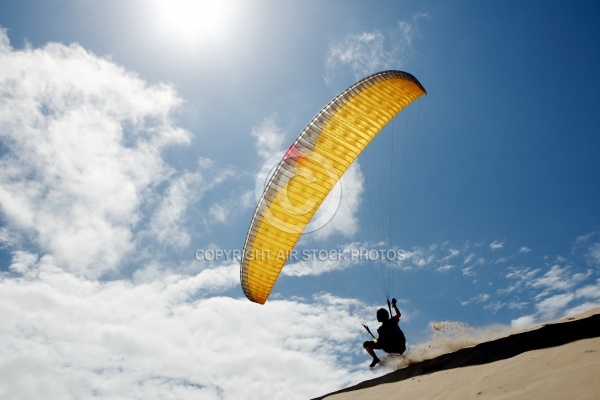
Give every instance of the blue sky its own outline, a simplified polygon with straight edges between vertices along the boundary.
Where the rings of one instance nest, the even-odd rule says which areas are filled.
[[[385,372],[371,372],[361,344],[367,337],[359,322],[376,326],[374,311],[386,301],[368,262],[311,257],[291,260],[264,307],[246,301],[239,285],[239,261],[230,254],[242,248],[264,175],[323,105],[360,78],[380,70],[397,69],[414,74],[428,91],[382,131],[342,180],[340,202],[331,221],[301,239],[298,250],[340,253],[360,248],[398,250],[404,258],[393,266],[394,294],[403,313],[401,324],[413,349],[431,336],[430,323],[447,319],[479,327],[492,325],[520,328],[600,306],[600,137],[598,127],[600,6],[592,2],[553,1],[541,6],[539,2],[399,1],[217,1],[30,1],[0,1],[0,330],[0,397],[23,399],[45,392],[48,398],[310,398]],[[212,260],[197,260],[197,255],[224,253]]]

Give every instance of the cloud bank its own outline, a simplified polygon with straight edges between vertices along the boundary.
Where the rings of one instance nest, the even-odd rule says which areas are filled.
[[[343,319],[331,325],[328,320],[328,311],[348,316],[346,306],[332,298],[320,298],[312,305],[294,301],[271,301],[268,306],[261,307],[246,300],[215,296],[214,294],[238,284],[238,265],[224,265],[190,276],[162,273],[152,280],[152,271],[141,271],[135,282],[122,280],[105,282],[75,276],[57,267],[49,255],[40,259],[30,254],[20,253],[13,259],[12,276],[0,276],[0,339],[3,345],[0,351],[1,397],[18,400],[36,398],[42,392],[47,399],[88,398],[164,398],[197,399],[233,398],[262,399],[266,398],[293,399],[307,398],[366,377],[340,366],[347,354],[352,353],[360,332]]]
[[[37,245],[41,251],[52,254],[63,267],[76,272],[96,276],[115,270],[122,260],[136,245],[131,231],[141,223],[141,211],[155,186],[172,175],[173,171],[162,159],[161,152],[166,146],[188,143],[191,135],[174,124],[170,114],[182,103],[171,87],[164,85],[149,85],[138,77],[106,59],[97,57],[79,46],[51,43],[39,49],[27,48],[15,50],[10,47],[5,31],[0,31],[0,138],[3,150],[0,154],[0,206],[6,230],[16,232]]]

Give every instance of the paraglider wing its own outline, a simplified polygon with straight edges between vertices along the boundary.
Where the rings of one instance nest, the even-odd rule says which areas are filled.
[[[399,71],[384,71],[370,76],[358,82],[340,94],[321,110],[306,127],[286,153],[267,184],[253,216],[243,249],[240,274],[242,288],[248,299],[261,304],[265,303],[283,267],[305,228],[332,188],[360,153],[377,134],[396,114],[426,91],[416,78],[407,73]]]

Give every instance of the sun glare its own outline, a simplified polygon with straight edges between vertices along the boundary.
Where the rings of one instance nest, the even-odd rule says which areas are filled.
[[[167,40],[173,45],[191,49],[203,46],[219,45],[234,28],[234,20],[240,4],[233,0],[153,0],[151,8],[152,20],[159,36]]]

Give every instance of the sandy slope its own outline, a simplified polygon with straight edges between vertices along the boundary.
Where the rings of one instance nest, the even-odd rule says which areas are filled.
[[[362,399],[478,399],[600,399],[600,309],[594,309],[582,314],[522,332],[447,354],[395,371],[383,376],[320,398],[329,400]]]

